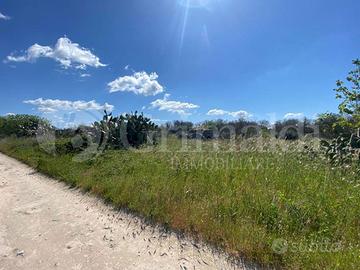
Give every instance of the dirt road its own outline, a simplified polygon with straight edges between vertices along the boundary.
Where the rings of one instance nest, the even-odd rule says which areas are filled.
[[[244,267],[235,267],[227,262],[224,257],[214,253],[206,246],[194,244],[191,240],[179,239],[173,234],[164,234],[160,229],[145,225],[140,219],[125,213],[116,211],[95,198],[70,189],[62,183],[44,176],[25,165],[0,153],[0,270],[27,269],[122,269],[245,269]]]

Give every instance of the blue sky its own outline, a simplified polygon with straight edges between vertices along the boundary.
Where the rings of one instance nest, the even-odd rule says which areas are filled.
[[[333,90],[336,80],[344,78],[351,67],[351,60],[360,57],[360,32],[358,15],[360,2],[355,0],[334,1],[330,0],[304,1],[276,0],[140,0],[125,1],[105,0],[72,1],[4,0],[0,5],[0,115],[8,113],[29,113],[42,115],[56,121],[87,122],[100,115],[99,110],[112,107],[115,114],[138,110],[159,121],[182,119],[197,121],[218,118],[234,119],[240,116],[256,119],[282,119],[287,113],[302,114],[312,118],[318,113],[338,110]]]

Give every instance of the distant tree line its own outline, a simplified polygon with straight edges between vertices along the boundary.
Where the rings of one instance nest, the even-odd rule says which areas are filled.
[[[126,128],[123,132],[127,134],[127,140],[130,145],[136,147],[153,139],[153,135],[149,136],[149,132],[155,132],[162,128],[167,130],[169,134],[179,135],[183,134],[191,138],[195,136],[194,134],[208,131],[217,130],[223,132],[222,137],[227,132],[226,128],[230,126],[233,127],[236,135],[245,138],[262,135],[269,135],[273,134],[276,138],[292,140],[298,139],[300,135],[319,134],[319,138],[332,139],[341,136],[349,136],[358,130],[350,125],[352,124],[341,124],[344,120],[340,114],[330,113],[321,114],[314,120],[306,119],[290,119],[278,121],[272,124],[267,121],[250,121],[242,119],[233,121],[217,120],[210,120],[199,123],[195,123],[188,121],[175,121],[167,123],[160,128],[148,118],[143,115],[138,113],[122,115],[116,117],[105,112],[103,119],[88,126],[82,125],[75,128],[65,128],[63,129],[52,127],[48,120],[42,118],[34,115],[22,115],[0,116],[0,137],[14,136],[19,137],[30,137],[35,135],[40,126],[54,129],[57,137],[73,137],[82,132],[86,132],[96,136],[102,136],[99,134],[108,134],[108,143],[120,149],[121,143],[118,138],[122,128]],[[348,119],[350,123],[354,120]]]
[[[169,134],[173,134],[179,137],[185,136],[189,138],[194,138],[211,139],[215,136],[214,131],[216,131],[219,138],[229,138],[231,128],[234,135],[238,138],[247,138],[257,136],[273,136],[279,139],[292,140],[296,140],[303,136],[308,135],[325,139],[333,139],[342,136],[349,136],[356,131],[348,125],[341,124],[343,118],[340,114],[330,113],[320,114],[315,120],[305,118],[303,119],[291,119],[279,120],[272,124],[267,121],[251,121],[243,119],[232,121],[226,121],[221,119],[215,120],[210,120],[197,124],[187,121],[175,121],[164,124],[162,128],[168,130]]]

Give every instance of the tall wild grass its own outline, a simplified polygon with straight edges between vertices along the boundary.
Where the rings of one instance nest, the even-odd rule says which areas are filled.
[[[32,139],[7,139],[0,142],[0,151],[21,160],[42,172],[75,186],[99,195],[116,206],[129,209],[152,221],[193,236],[222,249],[233,255],[268,266],[292,269],[358,269],[360,262],[360,176],[350,167],[331,167],[312,147],[316,148],[317,141],[310,141],[311,147],[304,148],[310,143],[301,141],[290,143],[276,140],[262,141],[251,140],[238,142],[235,146],[221,143],[215,146],[210,142],[200,144],[195,140],[184,146],[176,138],[169,138],[166,150],[162,145],[130,151],[106,151],[95,159],[77,163],[74,154],[48,154],[40,149],[36,141]]]

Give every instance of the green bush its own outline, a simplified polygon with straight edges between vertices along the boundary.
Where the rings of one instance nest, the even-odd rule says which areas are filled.
[[[330,161],[334,165],[340,165],[358,163],[360,162],[360,137],[354,135],[347,136],[341,136],[329,142],[324,140],[321,141],[321,145],[324,150],[326,156]]]
[[[116,149],[133,147],[137,148],[143,145],[148,143],[155,144],[156,142],[155,136],[159,128],[148,118],[143,115],[138,113],[122,115],[115,117],[105,111],[105,114],[102,121],[93,123],[96,131],[95,133],[100,137],[98,141],[100,146],[105,144],[110,147]]]
[[[40,117],[32,115],[25,115],[15,115],[0,117],[0,137],[4,138],[9,136],[24,137],[31,137],[36,135],[37,130],[41,127],[51,127],[50,123],[46,120]]]
[[[318,115],[318,116],[315,122],[315,125],[317,125],[319,129],[320,135],[321,138],[328,139],[332,139],[337,138],[340,136],[350,136],[353,132],[353,130],[348,126],[341,125],[341,121],[342,119],[341,115],[333,113],[325,113]]]

